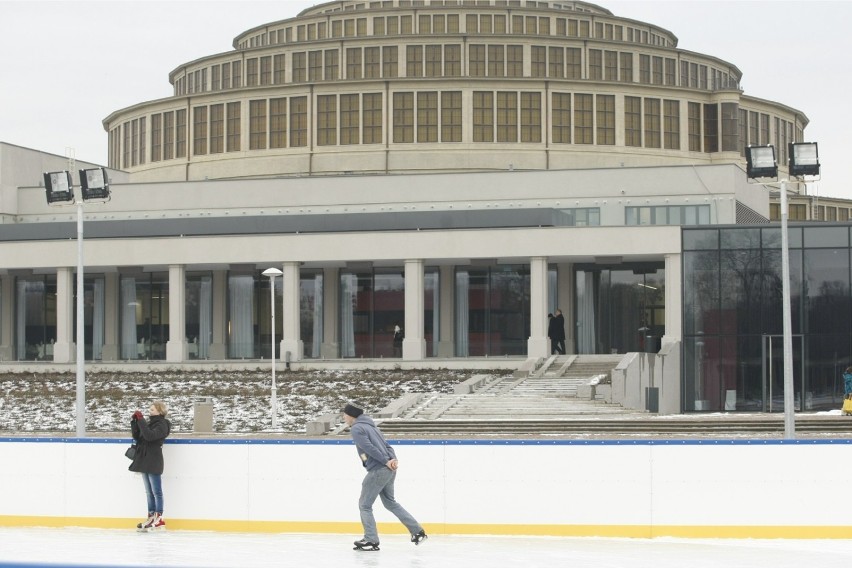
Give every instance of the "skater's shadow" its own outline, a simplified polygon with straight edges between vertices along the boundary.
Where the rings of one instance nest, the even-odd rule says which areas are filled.
[[[389,550],[371,553],[360,553],[355,555],[355,565],[359,567],[370,568],[426,568],[430,564],[421,558],[414,557],[406,558],[401,554],[388,554]],[[448,566],[436,566],[436,568],[452,568]]]

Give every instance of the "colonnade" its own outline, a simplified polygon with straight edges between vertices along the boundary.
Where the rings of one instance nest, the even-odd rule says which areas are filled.
[[[547,357],[550,353],[546,315],[554,304],[562,309],[566,322],[566,344],[570,352],[574,344],[576,314],[573,263],[537,255],[529,258],[530,290],[530,335],[527,342],[527,356],[531,358]],[[402,360],[422,360],[428,357],[425,333],[425,275],[427,266],[433,267],[435,263],[420,259],[404,259],[405,335],[402,352]],[[166,362],[180,363],[189,360],[189,344],[184,332],[186,320],[186,275],[192,266],[177,264],[168,266],[168,324],[170,332],[165,348]],[[296,362],[304,358],[304,343],[300,335],[300,262],[283,262],[278,266],[282,271],[283,316],[280,355]],[[53,347],[52,362],[71,363],[75,356],[74,331],[74,267],[59,267],[56,272],[56,341]],[[455,264],[438,265],[439,276],[438,329],[434,331],[435,355],[439,358],[455,358]],[[319,357],[325,359],[339,358],[340,266],[323,267],[322,342],[319,348]],[[104,361],[121,361],[119,314],[120,277],[123,272],[141,273],[143,269],[137,267],[101,273],[104,279],[104,339],[100,357]],[[228,351],[228,270],[213,270],[212,275],[212,338],[207,356],[212,360],[226,360]],[[666,313],[664,342],[681,340],[681,254],[665,254],[666,280],[665,301]],[[15,316],[15,296],[14,271],[0,277],[0,360],[14,360]],[[555,265],[557,272],[557,288],[552,291],[549,286],[548,271]]]

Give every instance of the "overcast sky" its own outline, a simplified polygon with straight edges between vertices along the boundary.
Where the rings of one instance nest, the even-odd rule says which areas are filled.
[[[231,51],[234,36],[257,25],[295,16],[300,11],[320,2],[299,0],[189,1],[134,0],[82,1],[0,0],[0,141],[63,155],[73,147],[78,160],[107,163],[107,137],[101,121],[113,111],[144,101],[171,96],[168,73],[183,63],[216,53]],[[852,161],[852,65],[849,58],[852,53],[852,1],[625,0],[595,2],[617,15],[655,24],[676,34],[681,49],[712,55],[736,65],[744,73],[741,85],[748,95],[780,102],[803,112],[810,120],[805,139],[818,142],[823,179],[810,185],[809,191],[820,195],[852,198],[852,181],[843,174],[843,164]]]

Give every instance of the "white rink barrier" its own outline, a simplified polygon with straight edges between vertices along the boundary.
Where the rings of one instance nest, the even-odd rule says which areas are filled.
[[[396,483],[396,497],[431,533],[626,537],[747,538],[852,538],[852,518],[843,499],[852,479],[852,440],[692,440],[688,441],[444,440],[394,440],[401,465]],[[350,440],[277,440],[171,439],[165,444],[164,515],[170,529],[270,532],[316,532],[361,534],[357,501],[364,471]],[[0,438],[1,526],[41,526],[132,527],[146,515],[146,499],[140,475],[127,471],[129,461],[123,455],[130,439],[76,438]],[[401,533],[405,530],[377,501],[374,509],[382,532]]]

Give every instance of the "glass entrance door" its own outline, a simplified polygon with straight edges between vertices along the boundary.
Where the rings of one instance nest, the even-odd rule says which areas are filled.
[[[784,366],[783,335],[764,335],[762,345],[763,395],[763,412],[784,412]],[[804,340],[803,335],[792,335],[793,361],[794,405],[795,411],[802,411],[801,395],[807,391],[803,388],[805,375],[804,356]],[[805,409],[811,409],[810,401],[805,400]]]

